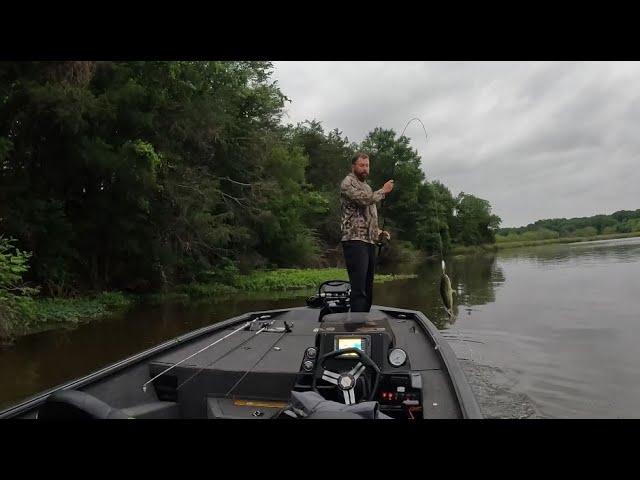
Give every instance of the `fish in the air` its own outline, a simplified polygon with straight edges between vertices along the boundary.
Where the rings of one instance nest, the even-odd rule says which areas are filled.
[[[449,278],[445,272],[445,263],[442,259],[442,273],[440,283],[440,293],[446,310],[449,316],[453,316],[453,291],[451,286],[451,282]]]

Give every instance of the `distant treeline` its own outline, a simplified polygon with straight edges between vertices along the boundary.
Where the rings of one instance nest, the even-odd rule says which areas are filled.
[[[571,237],[591,237],[597,235],[603,235],[621,233],[640,232],[640,209],[632,211],[624,210],[618,211],[610,215],[595,215],[590,217],[545,219],[537,221],[524,227],[512,228],[502,228],[497,231],[496,242],[504,242],[538,240]]]
[[[330,267],[331,253],[340,254],[340,212],[339,183],[350,169],[350,158],[357,149],[371,153],[371,185],[377,189],[390,177],[394,160],[396,188],[386,201],[383,213],[394,238],[388,254],[399,255],[402,248],[434,253],[455,243],[470,245],[491,242],[501,219],[492,214],[489,202],[466,193],[454,196],[443,183],[426,179],[418,155],[405,136],[399,137],[394,131],[375,127],[359,145],[348,140],[337,128],[327,132],[317,120],[284,126],[281,120],[287,98],[271,78],[272,66],[267,62],[220,62],[180,61],[104,62],[0,62],[0,233],[1,237],[0,289],[9,295],[20,295],[20,277],[45,295],[66,296],[101,290],[157,291],[189,282],[220,282],[236,274],[266,267]]]

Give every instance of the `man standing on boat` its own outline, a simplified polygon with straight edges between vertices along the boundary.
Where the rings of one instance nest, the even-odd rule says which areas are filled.
[[[352,170],[341,183],[341,194],[342,216],[341,222],[343,251],[351,287],[350,303],[352,312],[369,312],[372,302],[372,294],[375,265],[375,251],[376,243],[382,233],[390,240],[390,234],[379,229],[376,204],[392,191],[394,186],[394,181],[390,180],[385,183],[382,188],[374,192],[366,182],[369,172],[369,156],[365,153],[357,152],[352,159]]]

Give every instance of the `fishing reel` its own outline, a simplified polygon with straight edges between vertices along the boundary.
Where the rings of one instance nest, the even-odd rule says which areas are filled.
[[[390,239],[386,236],[384,232],[381,232],[378,237],[376,244],[379,248],[388,246],[390,242]]]

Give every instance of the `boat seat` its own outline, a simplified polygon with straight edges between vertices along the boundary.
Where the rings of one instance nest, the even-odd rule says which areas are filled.
[[[348,405],[324,399],[320,394],[314,391],[308,391],[304,392],[292,391],[290,405],[283,411],[284,415],[295,418],[312,419],[390,419],[392,418],[379,411],[379,405],[377,401],[369,401]]]
[[[84,392],[75,390],[63,390],[52,393],[39,408],[37,418],[47,420],[51,419],[58,420],[91,419],[125,419],[132,418],[120,410],[112,407],[104,402],[93,396]]]
[[[339,419],[351,419],[362,420],[364,417],[352,412],[346,411],[316,411],[303,418],[306,419],[334,420]]]
[[[130,417],[133,417],[139,419],[153,419],[180,418],[180,412],[179,405],[175,402],[161,401],[157,401],[124,408],[121,410]]]

